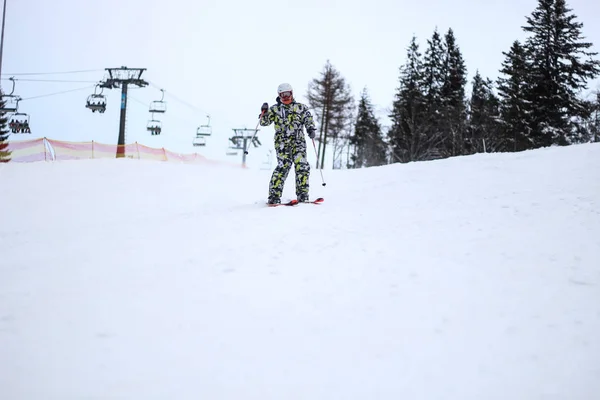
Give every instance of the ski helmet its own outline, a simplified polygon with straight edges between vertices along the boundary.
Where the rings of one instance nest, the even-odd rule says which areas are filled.
[[[283,83],[278,86],[278,94],[280,98],[282,103],[286,104],[290,104],[292,102],[293,98],[293,93],[292,86],[287,83]]]

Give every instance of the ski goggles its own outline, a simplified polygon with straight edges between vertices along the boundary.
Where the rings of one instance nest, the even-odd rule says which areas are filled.
[[[278,95],[282,98],[287,98],[292,96],[292,92],[290,91],[284,91],[286,92],[282,92]]]

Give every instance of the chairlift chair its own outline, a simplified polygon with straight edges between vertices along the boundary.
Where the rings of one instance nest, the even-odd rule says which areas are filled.
[[[161,100],[151,102],[149,110],[150,113],[165,113],[166,111],[166,103],[164,100],[164,89],[161,89],[162,95]]]
[[[197,136],[193,141],[193,146],[206,146],[206,138],[203,136]]]
[[[30,124],[29,125],[30,118],[28,114],[24,113],[14,113],[9,119],[9,128],[12,133],[31,133]]]
[[[106,98],[104,95],[100,94],[93,94],[87,97],[86,108],[89,108],[92,112],[96,112],[97,111],[100,113],[104,113],[106,110]]]
[[[148,122],[147,126],[147,130],[151,132],[151,135],[160,135],[162,130],[162,125],[161,121],[155,120],[153,119]]]
[[[194,138],[193,145],[196,146],[205,146],[206,144],[206,136],[211,136],[212,132],[212,128],[210,125],[210,116],[207,116],[209,122],[205,125],[201,125],[197,128],[196,135],[195,140]]]
[[[18,103],[21,99],[18,95],[14,95],[15,87],[15,81],[14,77],[9,78],[12,82],[12,89],[10,93],[1,96],[5,103],[5,104],[0,110],[1,113],[14,113],[18,112]]]
[[[212,132],[212,128],[210,125],[210,116],[207,115],[208,121],[209,122],[205,125],[200,125],[197,129],[197,137],[202,136],[211,136]]]
[[[211,136],[212,132],[212,127],[204,125],[197,127],[197,136]]]
[[[103,88],[98,83],[94,89],[94,93],[88,96],[86,103],[86,108],[89,108],[92,112],[96,112],[103,113],[106,111],[106,105],[107,103],[106,96],[102,94],[103,92]],[[98,88],[100,88],[100,93],[97,92]]]
[[[4,106],[0,108],[0,112],[4,114],[7,113],[16,113],[18,110],[18,103],[20,99],[21,98],[15,95],[5,95],[1,97],[4,102],[5,102]]]

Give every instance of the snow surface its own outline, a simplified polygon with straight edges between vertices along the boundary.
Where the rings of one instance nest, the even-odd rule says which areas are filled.
[[[272,208],[264,207],[270,171],[135,160],[96,160],[0,165],[0,400],[43,399],[278,399],[534,400],[539,399],[596,400],[600,398],[600,144],[591,144],[510,154],[484,154],[438,161],[355,170],[325,171],[326,188],[316,170],[311,175],[311,196],[325,196],[325,204]],[[293,171],[284,190],[288,198],[294,194]]]

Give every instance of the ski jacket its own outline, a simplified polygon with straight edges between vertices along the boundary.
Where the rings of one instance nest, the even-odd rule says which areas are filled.
[[[281,103],[272,105],[265,114],[259,120],[261,126],[268,126],[274,122],[275,134],[275,139],[283,139],[293,137],[298,137],[303,132],[302,127],[306,128],[307,131],[311,130],[315,130],[315,124],[311,113],[306,105],[294,101],[288,105]]]

